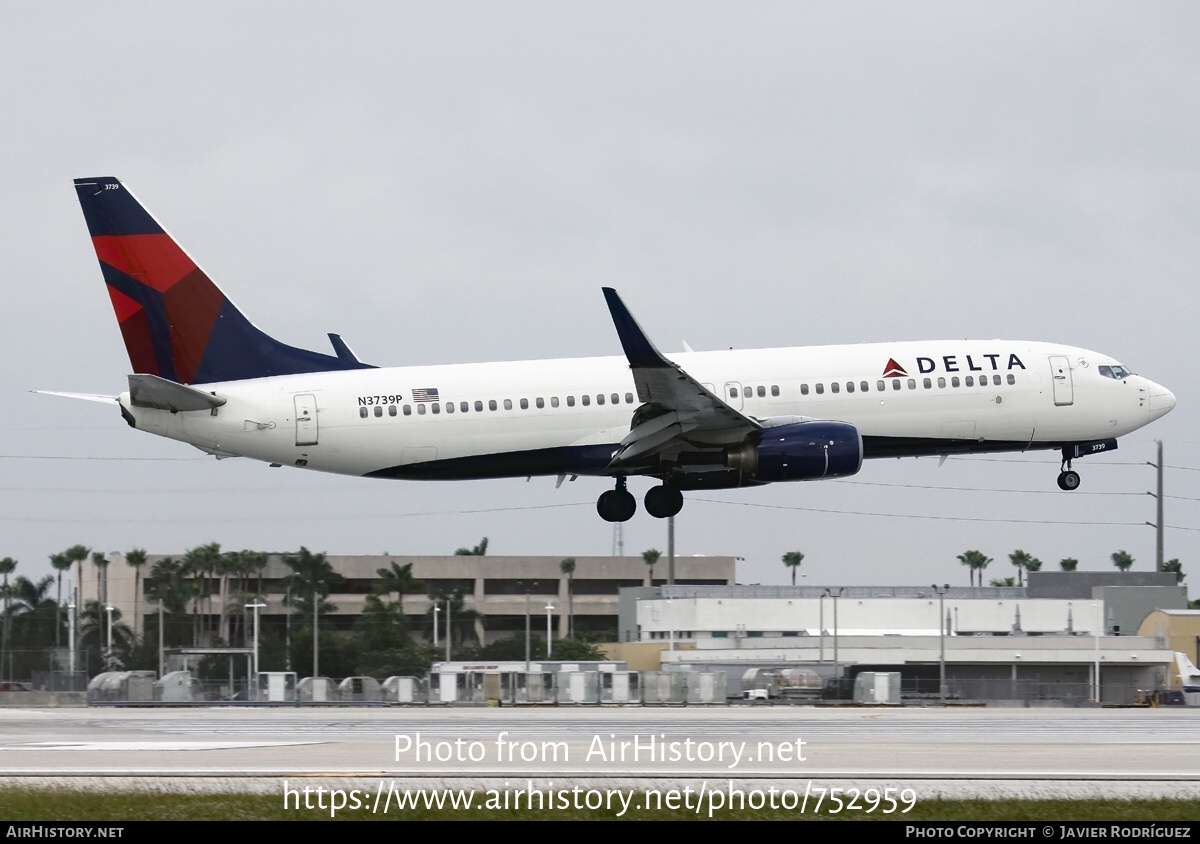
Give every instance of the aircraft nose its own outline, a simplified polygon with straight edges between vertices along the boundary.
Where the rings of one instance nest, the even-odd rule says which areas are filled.
[[[1149,413],[1151,420],[1156,419],[1164,415],[1174,408],[1176,404],[1176,397],[1171,391],[1151,381],[1149,387]]]

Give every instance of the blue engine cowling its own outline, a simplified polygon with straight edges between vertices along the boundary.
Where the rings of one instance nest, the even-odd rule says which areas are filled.
[[[862,438],[856,428],[849,423],[826,421],[811,421],[764,428],[759,434],[756,442],[752,440],[728,450],[725,461],[727,467],[738,471],[750,482],[759,483],[844,477],[856,474],[861,467],[863,458]]]

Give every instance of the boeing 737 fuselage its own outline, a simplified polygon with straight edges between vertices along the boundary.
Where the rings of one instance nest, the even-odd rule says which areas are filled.
[[[644,497],[651,516],[670,517],[682,508],[682,492],[854,475],[865,458],[1058,449],[1063,453],[1058,485],[1068,491],[1080,485],[1073,458],[1114,449],[1118,438],[1171,411],[1176,401],[1170,391],[1097,352],[1049,343],[1000,341],[940,341],[683,353],[667,358],[653,345],[613,289],[603,290],[624,356],[379,369],[359,361],[336,334],[330,356],[280,344],[251,324],[115,178],[76,179],[77,192],[133,367],[127,393],[94,399],[116,402],[131,427],[191,444],[216,456],[244,456],[279,465],[367,477],[434,480],[589,475],[615,478],[616,485],[598,498],[598,513],[608,521],[627,521],[637,509],[626,478],[645,475],[660,480]]]

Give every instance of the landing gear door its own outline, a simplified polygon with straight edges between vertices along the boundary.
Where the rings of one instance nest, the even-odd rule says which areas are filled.
[[[315,396],[308,394],[294,395],[294,402],[296,417],[296,434],[295,445],[300,446],[309,446],[318,444],[318,430],[317,409]]]
[[[1068,358],[1064,356],[1049,356],[1052,373],[1053,393],[1055,406],[1069,406],[1073,404],[1073,382]]]

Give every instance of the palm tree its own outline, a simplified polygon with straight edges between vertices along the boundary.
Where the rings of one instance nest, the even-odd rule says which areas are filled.
[[[404,612],[403,602],[405,594],[413,593],[424,588],[424,583],[413,576],[411,562],[401,566],[392,560],[389,568],[380,568],[376,570],[379,580],[376,586],[376,592],[382,595],[396,593],[398,597],[397,604],[400,618],[403,624],[407,625],[407,618]]]
[[[107,605],[108,601],[107,590],[107,569],[109,561],[106,555],[102,552],[92,552],[91,557],[92,563],[96,570],[97,576],[97,600],[103,605]]]
[[[796,574],[799,567],[805,556],[802,552],[796,551],[788,551],[782,557],[782,563],[791,569],[791,585],[796,586]]]
[[[560,571],[568,577],[568,638],[574,638],[573,615],[573,576],[576,570],[576,560],[572,557],[562,559],[560,563]]]
[[[76,545],[61,553],[49,555],[52,567],[57,571],[57,584],[55,642],[56,647],[61,644],[61,612],[63,604],[62,597],[62,576],[63,572],[69,571],[76,562],[80,562],[87,557],[90,550],[81,545]],[[76,588],[80,586],[80,581],[77,577]]]
[[[1017,586],[1024,586],[1023,577],[1024,572],[1029,569],[1029,564],[1037,558],[1024,551],[1019,549],[1008,555],[1012,564],[1017,570]],[[1040,567],[1040,560],[1038,564]]]
[[[661,556],[661,552],[653,548],[643,552],[642,556],[644,561],[649,567],[650,571],[650,580],[649,585],[653,587],[654,579],[654,567]]]
[[[1177,557],[1164,563],[1163,568],[1163,572],[1173,572],[1176,576],[1177,583],[1182,583],[1186,575],[1182,572],[1180,560]]]
[[[141,582],[141,568],[147,563],[147,555],[145,550],[140,548],[134,548],[125,555],[125,560],[126,564],[134,569],[135,573],[135,603],[134,630],[137,631],[141,629],[139,623],[139,607],[141,591],[140,580]]]
[[[185,551],[184,564],[188,573],[196,581],[197,591],[193,598],[193,617],[194,641],[200,642],[202,634],[207,632],[207,616],[211,615],[212,601],[212,591],[209,581],[215,574],[220,561],[220,547],[218,543],[210,543]],[[209,608],[205,618],[201,618],[201,607],[207,598]]]
[[[121,613],[118,609],[107,610],[105,605],[98,601],[87,601],[80,618],[81,624],[80,649],[97,651],[103,658],[104,671],[120,670],[121,662],[118,653],[123,652],[127,654],[132,643],[133,635],[128,626],[120,621]],[[111,611],[111,621],[112,649],[108,649],[109,623],[109,615]]]
[[[10,648],[11,629],[10,620],[11,614],[9,576],[16,569],[17,561],[10,557],[5,557],[0,562],[0,572],[3,576],[3,583],[2,588],[4,601],[2,634],[3,632],[3,643],[0,647],[0,677],[4,666],[6,653]]]
[[[313,610],[313,600],[317,601],[317,614],[327,614],[334,611],[338,608],[324,599],[340,584],[343,579],[328,561],[324,553],[314,553],[302,546],[296,555],[288,555],[283,558],[283,563],[293,572],[284,581],[290,595],[290,600],[302,623],[308,622]]]
[[[974,586],[976,579],[976,572],[978,576],[979,585],[982,586],[983,570],[992,562],[992,558],[988,558],[985,554],[977,550],[969,550],[957,556],[958,560],[969,568],[970,585]]]
[[[1114,565],[1122,572],[1127,572],[1134,562],[1134,558],[1124,550],[1120,550],[1111,554],[1111,559]]]
[[[1002,579],[993,579],[989,581],[989,586],[994,587],[1011,587],[1017,585],[1016,578],[1010,576]]]
[[[1060,569],[1065,572],[1077,571],[1078,560],[1074,558],[1065,558],[1060,561]]]
[[[453,553],[457,556],[485,556],[488,545],[488,537],[483,537],[480,543],[472,549],[464,548],[459,548]]]

